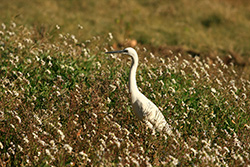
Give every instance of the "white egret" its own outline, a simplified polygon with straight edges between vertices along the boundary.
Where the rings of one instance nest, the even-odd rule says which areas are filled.
[[[172,135],[172,131],[170,127],[166,121],[163,115],[156,105],[140,92],[137,86],[136,79],[136,72],[138,64],[138,57],[137,53],[133,48],[129,47],[123,50],[117,51],[104,52],[107,54],[119,53],[128,55],[132,57],[132,63],[130,71],[129,80],[129,90],[131,95],[132,107],[135,114],[139,120],[141,120],[146,123],[147,126],[154,131],[155,128],[158,131],[164,131],[168,133],[166,134]]]

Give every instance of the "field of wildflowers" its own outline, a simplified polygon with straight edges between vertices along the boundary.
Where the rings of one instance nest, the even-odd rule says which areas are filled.
[[[137,73],[137,81],[141,91],[159,107],[168,122],[173,128],[174,136],[168,136],[158,133],[152,136],[152,131],[136,118],[131,109],[128,87],[128,78],[131,61],[125,55],[104,55],[105,51],[112,50],[112,41],[113,37],[111,33],[104,37],[94,37],[81,43],[73,34],[55,32],[61,27],[56,27],[53,36],[49,34],[45,37],[34,30],[13,23],[9,26],[2,24],[0,30],[0,155],[0,166],[7,166],[164,166],[244,166],[250,163],[250,96],[250,81],[239,74],[234,64],[226,64],[218,57],[214,60],[207,58],[203,59],[169,51],[168,55],[153,54],[143,46],[135,47],[139,55],[139,65]]]

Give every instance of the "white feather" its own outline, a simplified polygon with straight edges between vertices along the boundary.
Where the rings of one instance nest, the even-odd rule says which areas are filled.
[[[108,53],[120,53],[128,55],[132,57],[132,63],[130,71],[129,80],[129,88],[131,96],[132,107],[134,112],[138,119],[144,122],[150,129],[159,131],[163,131],[167,133],[168,135],[172,135],[172,131],[170,126],[166,121],[163,115],[156,105],[140,92],[137,86],[136,79],[136,72],[138,64],[138,57],[137,53],[134,49],[130,47],[120,51],[105,52]]]

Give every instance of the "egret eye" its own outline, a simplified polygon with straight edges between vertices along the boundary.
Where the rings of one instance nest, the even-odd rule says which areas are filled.
[[[128,53],[128,50],[124,50],[125,53]]]

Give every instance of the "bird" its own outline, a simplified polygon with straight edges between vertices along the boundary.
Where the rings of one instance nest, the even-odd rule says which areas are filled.
[[[167,123],[165,118],[164,116],[156,105],[143,94],[140,92],[137,86],[136,77],[136,73],[138,65],[139,60],[137,52],[133,48],[129,47],[122,50],[105,52],[105,54],[112,54],[119,53],[131,56],[132,58],[132,62],[129,75],[129,90],[131,97],[132,108],[137,118],[142,121],[155,133],[155,130],[159,132],[165,131],[168,135],[172,135],[172,129],[168,123]]]

